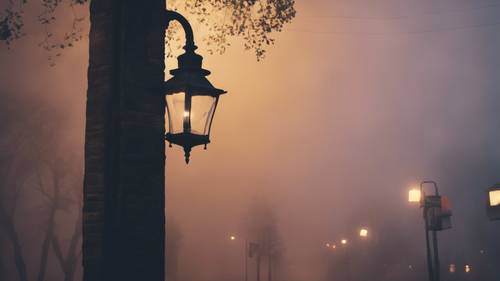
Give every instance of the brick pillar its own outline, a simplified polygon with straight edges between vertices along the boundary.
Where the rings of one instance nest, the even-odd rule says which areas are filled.
[[[164,211],[164,163],[165,159],[164,130],[164,99],[161,88],[164,77],[164,29],[161,17],[165,7],[165,0],[138,1],[134,0],[92,0],[90,8],[91,22],[89,57],[85,147],[84,204],[83,231],[83,260],[85,281],[164,281],[165,216]]]

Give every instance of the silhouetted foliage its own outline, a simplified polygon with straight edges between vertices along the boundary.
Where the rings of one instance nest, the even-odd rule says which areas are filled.
[[[212,0],[208,1],[194,0],[181,1],[171,0],[167,2],[170,9],[182,9],[195,18],[197,22],[206,28],[207,34],[202,40],[206,43],[208,52],[212,54],[216,53],[223,54],[230,45],[230,37],[237,37],[243,39],[245,49],[254,51],[257,59],[259,60],[265,57],[267,47],[274,44],[275,40],[272,36],[272,32],[280,32],[286,23],[290,22],[295,16],[295,0]],[[43,28],[45,35],[43,41],[38,45],[48,51],[56,51],[55,56],[59,56],[61,50],[71,47],[82,39],[83,33],[82,23],[86,17],[76,15],[74,8],[78,5],[86,4],[90,0],[40,0],[41,11],[36,20]],[[24,36],[24,8],[31,1],[25,0],[9,0],[7,7],[0,16],[0,40],[10,46],[12,42]],[[73,16],[73,21],[70,29],[61,36],[56,36],[51,30],[50,26],[56,23],[56,9],[63,5],[69,8]],[[181,47],[180,33],[171,28],[168,33],[168,39],[174,42],[168,45],[170,49]]]

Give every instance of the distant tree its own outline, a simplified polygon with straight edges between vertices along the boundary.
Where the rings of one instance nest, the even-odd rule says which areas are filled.
[[[256,243],[256,248],[253,254],[255,254],[257,263],[258,263],[260,269],[260,263],[267,260],[267,280],[272,281],[277,274],[283,262],[285,247],[281,235],[278,229],[278,226],[272,206],[262,199],[261,201],[256,201],[251,208],[249,216],[250,220],[249,230],[252,241]]]
[[[74,272],[80,256],[81,232],[81,194],[80,190],[82,175],[78,160],[83,158],[70,152],[56,151],[64,145],[56,145],[61,135],[58,131],[61,125],[57,118],[53,120],[46,114],[50,111],[34,107],[28,101],[22,101],[24,107],[32,114],[27,114],[23,111],[17,110],[19,100],[15,101],[7,97],[1,114],[9,118],[1,118],[0,127],[2,134],[0,138],[0,173],[1,177],[0,188],[0,236],[4,238],[1,242],[8,244],[13,253],[8,253],[6,248],[0,246],[0,256],[5,257],[12,256],[16,267],[19,281],[35,280],[40,281],[46,280],[50,252],[52,251],[59,260],[65,281],[70,281],[74,279]],[[15,213],[20,209],[38,209],[38,202],[24,200],[28,193],[30,198],[38,194],[42,203],[41,208],[33,219],[41,222],[42,241],[40,248],[37,270],[28,270],[29,266],[26,261],[26,251],[23,237],[27,234],[18,232],[19,218]],[[61,250],[60,233],[57,227],[58,212],[68,213],[76,210],[77,214],[71,240],[68,247],[67,254],[63,255]],[[30,279],[30,272],[36,272],[36,279]],[[67,227],[58,228],[66,232]],[[33,138],[30,134],[38,136]]]

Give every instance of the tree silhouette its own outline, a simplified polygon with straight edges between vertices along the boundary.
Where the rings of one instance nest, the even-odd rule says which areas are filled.
[[[281,235],[279,231],[273,208],[268,202],[263,200],[254,202],[253,206],[251,207],[249,216],[250,220],[248,226],[251,236],[258,247],[255,254],[259,270],[262,258],[265,258],[267,262],[267,280],[272,281],[277,274],[283,261],[285,248]],[[260,269],[258,273],[260,276]]]
[[[210,54],[218,53],[222,55],[231,44],[230,38],[235,37],[243,39],[245,50],[253,50],[258,60],[265,57],[267,47],[275,43],[272,33],[282,31],[283,27],[296,16],[295,0],[210,0],[206,1],[196,0],[181,1],[177,0],[170,0],[169,9],[182,9],[190,14],[200,24],[205,27],[207,35],[200,39],[206,44],[206,49]],[[82,25],[86,18],[82,16],[77,16],[74,11],[76,6],[87,4],[91,0],[42,0],[39,4],[40,12],[35,20],[42,26],[45,34],[44,40],[39,45],[48,51],[55,50],[59,52],[63,49],[71,47],[77,42],[82,40],[83,32]],[[11,45],[14,41],[24,36],[25,9],[27,4],[34,1],[24,0],[9,0],[7,6],[0,17],[0,41],[4,41],[7,45]],[[68,31],[59,36],[51,32],[51,27],[57,23],[56,10],[63,5],[66,13],[72,13],[73,21]],[[182,47],[178,26],[168,30],[168,45],[170,50]]]
[[[20,103],[25,106],[27,113],[22,110],[17,110],[19,101],[14,101],[7,96],[6,103],[2,105],[2,116],[0,126],[2,133],[0,140],[2,155],[0,159],[0,221],[0,242],[10,247],[0,247],[0,255],[14,261],[19,281],[35,280],[40,281],[46,280],[49,260],[52,250],[57,258],[62,247],[59,236],[63,232],[70,232],[72,236],[67,253],[60,264],[65,281],[70,281],[74,279],[74,273],[80,254],[81,234],[81,184],[82,174],[77,161],[83,157],[65,150],[57,151],[67,143],[61,136],[59,118],[48,117],[50,110],[44,108],[40,108],[38,104],[34,106],[25,101]],[[42,239],[36,266],[27,264],[26,255],[33,256],[32,249],[27,249],[26,234],[19,231],[18,227],[21,222],[16,214],[21,209],[23,211],[35,209],[37,214],[33,219],[41,224],[39,231]],[[75,216],[75,228],[68,231],[66,227],[58,228],[59,214],[80,214]],[[36,272],[36,276],[32,280],[30,272]],[[31,134],[36,135],[36,139],[31,137]]]

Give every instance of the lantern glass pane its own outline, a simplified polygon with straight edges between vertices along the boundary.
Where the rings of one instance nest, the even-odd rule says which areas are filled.
[[[490,206],[500,206],[500,190],[493,190],[489,192],[489,196]]]
[[[216,102],[216,98],[211,96],[192,96],[191,107],[191,133],[195,134],[204,135],[208,135],[210,126],[215,109]]]
[[[169,133],[173,134],[182,133],[183,131],[183,123],[186,116],[185,109],[185,96],[186,96],[184,92],[179,92],[181,93],[177,93],[170,95],[166,95],[167,111],[169,123]]]

